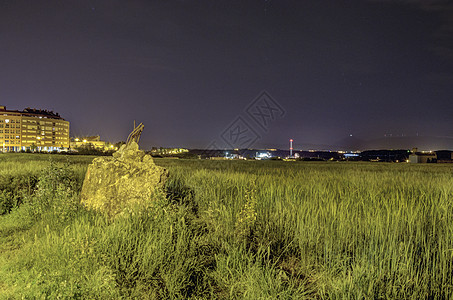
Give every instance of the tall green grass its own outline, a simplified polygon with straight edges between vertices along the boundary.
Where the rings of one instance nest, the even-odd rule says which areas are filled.
[[[247,185],[254,182],[256,190],[256,222],[250,224],[252,233],[245,248],[259,254],[264,248],[267,262],[272,262],[275,269],[285,272],[283,278],[307,285],[306,290],[314,290],[313,295],[330,298],[450,298],[452,294],[453,244],[451,238],[453,209],[452,202],[453,188],[452,165],[424,165],[349,163],[231,162],[173,162],[167,164],[175,167],[174,173],[189,174],[184,181],[195,190],[196,202],[213,231],[211,239],[222,245],[229,245],[238,235],[235,227],[242,208],[246,205]]]
[[[69,156],[41,154],[23,154],[9,153],[7,154],[0,154],[0,215],[7,213],[22,203],[26,197],[32,194],[36,187],[38,176],[42,170],[52,163],[58,165],[68,164],[74,173],[74,181],[81,187],[88,163],[92,161],[93,157],[87,156]]]
[[[156,163],[170,170],[165,195],[156,196],[151,206],[113,220],[74,204],[89,159],[50,164],[45,160],[29,155],[16,157],[16,163],[23,163],[36,178],[37,187],[26,202],[0,218],[0,295],[12,298],[67,298],[96,299],[128,298],[149,299],[288,299],[333,298],[448,299],[453,295],[453,219],[453,166],[437,164],[426,165],[318,162],[169,160],[159,158]],[[36,213],[36,203],[41,203],[40,210]],[[74,182],[64,179],[67,174]]]

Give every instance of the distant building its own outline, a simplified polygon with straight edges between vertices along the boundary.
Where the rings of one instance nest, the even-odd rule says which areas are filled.
[[[151,150],[151,154],[156,155],[166,155],[164,156],[171,155],[175,155],[179,154],[188,153],[189,151],[188,149],[182,148],[162,148],[164,147],[159,148],[153,147]]]
[[[269,159],[273,156],[267,151],[257,151],[255,155],[255,159],[258,160],[264,160]]]
[[[361,160],[365,161],[382,162],[405,162],[409,159],[409,155],[412,153],[406,149],[401,149],[399,150],[371,150],[361,151],[360,156]],[[344,154],[345,157],[347,157],[347,154]]]
[[[439,163],[453,163],[453,151],[447,150],[438,150],[440,151],[435,151],[438,164]]]
[[[431,152],[413,152],[413,153],[409,155],[409,162],[412,163],[429,163],[436,162],[437,158],[436,154],[437,153],[429,151]]]
[[[41,151],[55,151],[67,150],[69,147],[69,122],[65,120],[57,113],[50,111],[27,108],[22,111],[7,110],[5,106],[0,106],[0,150],[3,152],[17,152],[22,150]]]
[[[99,135],[95,136],[81,137],[75,137],[71,138],[70,145],[71,149],[89,146],[90,145],[96,149],[101,150],[109,150],[109,147],[107,142],[101,140]],[[113,151],[113,145],[110,145],[110,147]]]

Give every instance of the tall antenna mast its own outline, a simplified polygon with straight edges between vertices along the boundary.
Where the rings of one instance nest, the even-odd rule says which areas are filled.
[[[290,141],[290,157],[292,157],[293,147],[293,139],[288,140]]]

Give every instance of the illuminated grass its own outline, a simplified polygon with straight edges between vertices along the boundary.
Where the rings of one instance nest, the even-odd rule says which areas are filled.
[[[293,279],[307,285],[319,296],[329,298],[428,298],[450,298],[452,294],[453,242],[450,238],[453,230],[453,188],[452,165],[411,165],[405,164],[333,163],[237,162],[185,162],[169,162],[182,174],[189,174],[190,169],[198,169],[184,180],[195,190],[196,199],[201,211],[205,212],[213,230],[212,237],[222,245],[233,238],[235,220],[244,202],[244,192],[248,182],[256,182],[257,192],[257,219],[247,248],[266,252],[268,260],[274,263],[275,268],[284,272],[289,281]]]
[[[102,299],[109,298],[200,298],[241,299],[365,298],[420,299],[431,298],[450,299],[453,293],[453,188],[452,165],[428,165],[315,162],[166,160],[156,158],[156,163],[169,169],[171,178],[167,184],[167,199],[159,198],[151,208],[114,221],[109,221],[100,215],[80,209],[71,219],[55,222],[55,217],[48,214],[35,221],[28,217],[26,204],[0,218],[0,295],[12,298],[30,297]],[[40,174],[48,160],[31,155],[12,157],[31,174]],[[69,157],[77,182],[81,181],[90,158]],[[11,165],[8,175],[23,174]]]

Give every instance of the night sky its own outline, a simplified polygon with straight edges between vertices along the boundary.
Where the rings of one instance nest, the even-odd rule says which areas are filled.
[[[102,139],[113,142],[124,140],[132,129],[134,120],[145,123],[140,145],[147,150],[152,146],[177,146],[193,148],[240,146],[259,148],[287,147],[289,137],[294,139],[296,148],[308,144],[331,145],[349,137],[367,140],[393,136],[453,136],[453,1],[430,0],[232,1],[38,1],[0,0],[0,104],[12,110],[21,110],[28,107],[52,110],[71,122],[71,135],[100,135]]]

